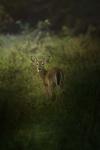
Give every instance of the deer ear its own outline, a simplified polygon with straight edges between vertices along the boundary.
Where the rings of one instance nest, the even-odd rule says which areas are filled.
[[[35,57],[33,58],[31,55],[31,60],[34,64],[35,63],[39,60]]]

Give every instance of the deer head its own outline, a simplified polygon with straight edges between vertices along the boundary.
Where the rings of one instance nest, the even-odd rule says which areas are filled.
[[[33,57],[35,58],[31,57],[31,60],[34,68],[36,65],[37,72],[42,72],[40,71],[45,70],[45,67],[46,63],[49,63],[50,57],[43,59],[39,59],[35,57]]]

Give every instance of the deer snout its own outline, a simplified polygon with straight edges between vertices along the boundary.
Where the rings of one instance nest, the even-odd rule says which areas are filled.
[[[40,72],[42,70],[40,66],[38,69],[37,67],[37,71]]]

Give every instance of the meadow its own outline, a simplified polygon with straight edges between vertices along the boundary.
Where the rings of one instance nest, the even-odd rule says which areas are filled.
[[[100,135],[100,120],[99,122],[100,114],[100,103],[99,99],[100,95],[100,39],[86,34],[81,34],[77,36],[72,36],[69,34],[64,35],[62,34],[56,35],[52,33],[38,33],[38,34],[33,31],[29,31],[16,35],[11,35],[9,34],[5,35],[1,34],[0,37],[0,150],[58,150],[96,150],[100,149],[100,141],[99,143]],[[57,98],[54,97],[49,99],[45,96],[42,82],[37,72],[33,68],[31,60],[31,56],[41,58],[45,58],[50,56],[50,63],[46,64],[46,69],[51,68],[55,66],[58,66],[63,69],[65,78],[64,83],[64,93],[56,92]]]

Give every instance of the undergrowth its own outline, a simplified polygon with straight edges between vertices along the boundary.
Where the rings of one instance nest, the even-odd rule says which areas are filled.
[[[99,107],[100,87],[100,43],[99,39],[93,38],[86,35],[81,35],[77,37],[65,36],[60,37],[49,33],[37,41],[35,37],[32,31],[31,33],[16,35],[17,36],[12,35],[0,36],[0,150],[16,150],[20,149],[25,150],[54,150],[76,150],[84,150],[88,149],[92,150],[100,148],[99,137],[100,139],[99,128],[100,122],[99,124],[100,111]],[[64,83],[64,94],[57,94],[56,98],[49,99],[45,96],[43,84],[40,78],[35,69],[33,69],[31,60],[31,56],[40,58],[44,58],[50,56],[50,63],[46,65],[47,70],[48,69],[55,66],[58,66],[63,69],[65,78]]]

